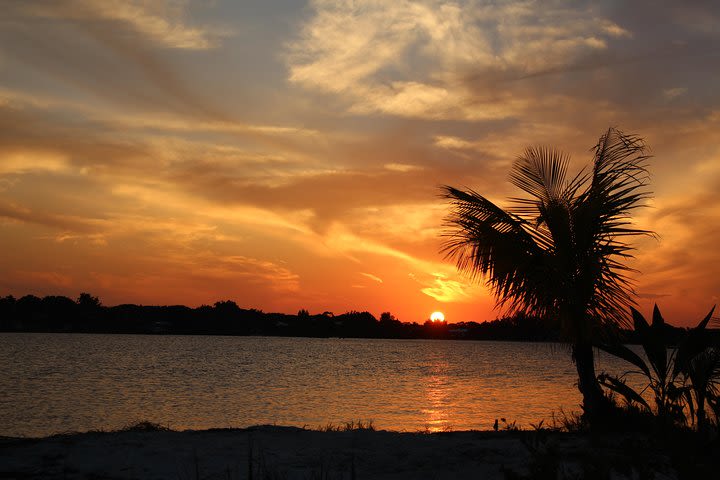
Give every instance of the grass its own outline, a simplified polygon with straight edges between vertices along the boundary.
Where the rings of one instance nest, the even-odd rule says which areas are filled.
[[[121,428],[116,431],[121,432],[147,432],[170,431],[174,431],[168,426],[166,426],[146,420],[128,424]]]
[[[361,431],[375,431],[376,429],[372,420],[365,421],[361,420],[356,421],[352,420],[351,421],[337,424],[330,422],[323,426],[319,426],[313,430],[324,432],[332,432]]]

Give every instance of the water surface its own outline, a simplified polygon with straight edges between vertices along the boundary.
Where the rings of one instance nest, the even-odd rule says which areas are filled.
[[[354,420],[372,420],[377,428],[400,430],[490,429],[495,419],[503,417],[525,427],[544,419],[550,422],[552,413],[576,411],[581,400],[576,384],[576,373],[567,348],[559,344],[535,343],[427,340],[325,339],[261,337],[174,336],[0,333],[0,435],[39,436],[60,432],[118,428],[143,419],[181,429],[197,429],[273,424],[315,427]],[[601,355],[598,368],[619,374],[628,368],[626,363]]]

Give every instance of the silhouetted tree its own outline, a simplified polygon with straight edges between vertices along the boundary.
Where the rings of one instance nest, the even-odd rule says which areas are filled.
[[[55,324],[62,322],[64,327],[66,323],[69,327],[75,319],[79,307],[78,304],[68,297],[62,296],[47,296],[42,299],[42,307],[49,319],[53,320]]]
[[[425,334],[424,336],[427,338],[448,338],[448,324],[444,321],[433,321],[429,319],[424,322],[423,327]]]
[[[101,306],[101,303],[98,297],[95,297],[87,293],[82,292],[79,296],[76,302],[81,308],[86,309],[95,309]]]
[[[342,330],[344,335],[352,337],[376,337],[378,334],[378,321],[372,314],[366,311],[361,312],[355,311],[350,311],[341,315],[333,317],[325,317],[328,318],[333,318],[335,323],[342,326]]]
[[[9,295],[4,297],[0,298],[0,311],[9,313],[15,310],[17,301],[13,295]]]
[[[643,188],[647,182],[645,146],[640,138],[611,128],[601,136],[595,148],[592,169],[570,178],[566,177],[569,157],[551,147],[528,147],[512,166],[510,181],[528,196],[512,199],[512,208],[505,210],[472,190],[464,191],[448,186],[444,187],[445,195],[453,207],[447,222],[445,253],[455,260],[458,268],[475,278],[483,277],[492,290],[499,306],[506,306],[511,311],[558,319],[563,336],[571,345],[586,417],[592,422],[609,404],[598,383],[594,367],[593,343],[598,336],[627,323],[626,308],[633,303],[626,273],[631,269],[624,263],[633,248],[624,239],[651,233],[633,227],[628,217],[649,195]]]
[[[214,306],[217,312],[223,314],[234,314],[239,313],[240,309],[234,301],[226,300],[224,301],[219,301],[214,304]]]
[[[26,295],[20,298],[17,302],[18,307],[23,308],[33,308],[38,309],[42,302],[42,299],[34,295],[30,294],[31,295]]]
[[[16,301],[16,309],[19,315],[25,319],[29,319],[36,318],[42,314],[42,299],[34,295],[25,295]]]
[[[4,297],[0,298],[0,327],[4,330],[10,330],[14,327],[14,322],[16,319],[16,309],[17,301],[13,295],[9,295]]]

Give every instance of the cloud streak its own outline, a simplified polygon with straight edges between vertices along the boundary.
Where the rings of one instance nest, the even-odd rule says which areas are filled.
[[[138,34],[163,47],[194,50],[203,50],[216,47],[216,33],[209,29],[186,24],[187,8],[187,1],[152,0],[141,2],[129,0],[118,0],[111,3],[100,0],[59,0],[52,2],[21,2],[18,11],[27,15],[64,21],[91,23],[106,28],[107,23],[126,28],[133,33]]]

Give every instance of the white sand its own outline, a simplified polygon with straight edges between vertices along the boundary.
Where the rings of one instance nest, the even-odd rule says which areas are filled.
[[[0,439],[0,478],[94,479],[248,479],[249,443],[252,447],[253,479],[505,479],[504,469],[527,476],[538,467],[537,457],[530,453],[539,445],[541,451],[559,452],[560,472],[579,474],[587,463],[613,468],[613,478],[630,478],[638,473],[624,466],[630,460],[623,443],[639,441],[618,436],[592,441],[586,436],[566,433],[548,433],[540,437],[536,432],[459,432],[428,434],[359,430],[343,432],[321,432],[289,427],[268,426],[237,430],[122,432],[61,435],[40,439]],[[655,478],[675,478],[664,457],[648,459],[663,473]]]

